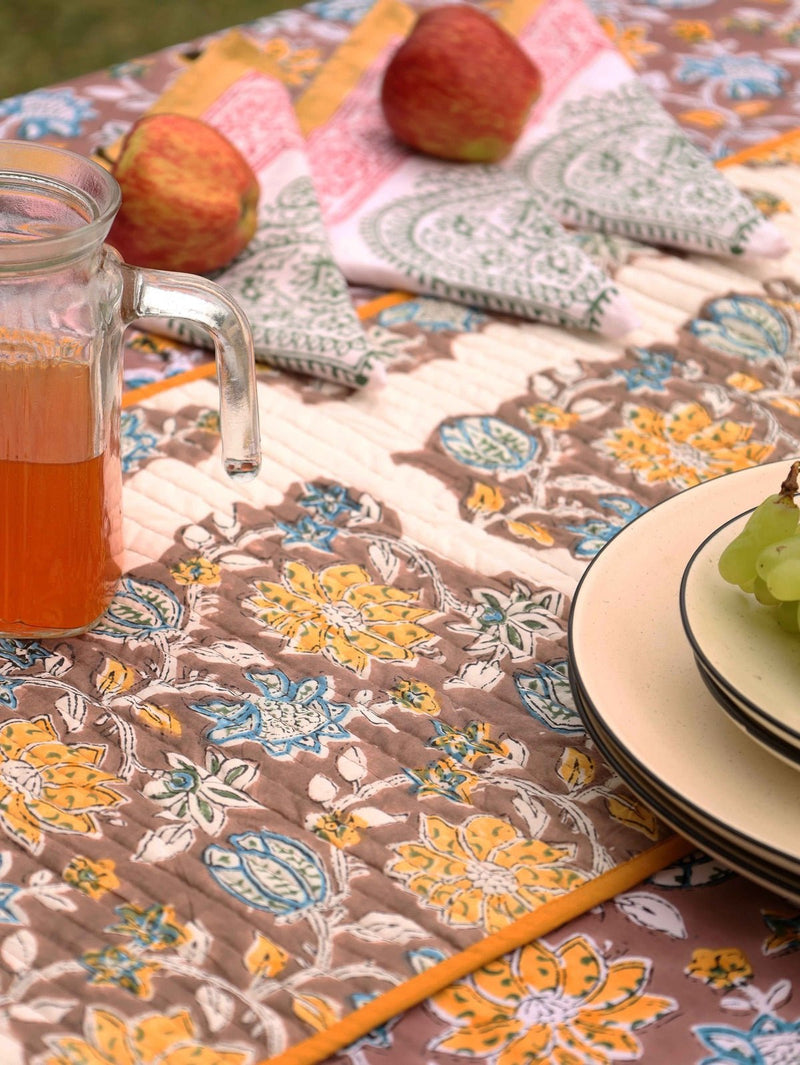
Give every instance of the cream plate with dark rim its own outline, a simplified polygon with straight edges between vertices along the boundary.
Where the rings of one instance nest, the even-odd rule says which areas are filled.
[[[800,767],[800,635],[786,632],[778,624],[773,610],[758,603],[753,596],[724,581],[718,573],[718,561],[723,550],[743,528],[752,511],[748,511],[714,531],[696,550],[685,570],[681,586],[681,613],[685,631],[698,662],[703,678],[730,716],[753,737],[781,757]]]
[[[693,487],[648,510],[614,537],[589,565],[576,591],[569,622],[569,677],[586,727],[610,764],[663,819],[704,849],[746,874],[800,902],[800,772],[757,744],[722,708],[702,679],[681,621],[680,590],[685,567],[701,543],[733,517],[757,505],[784,478],[786,461],[729,474]]]

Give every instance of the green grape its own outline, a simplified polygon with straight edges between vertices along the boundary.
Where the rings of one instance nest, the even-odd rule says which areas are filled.
[[[756,577],[753,583],[753,594],[757,601],[763,605],[768,606],[776,606],[780,601],[770,592],[765,580],[760,577]]]
[[[778,604],[775,613],[779,626],[786,631],[792,633],[796,633],[800,632],[800,602],[796,601],[785,601]]]
[[[800,558],[790,558],[780,562],[770,570],[766,580],[768,591],[780,601],[790,601],[800,599]]]
[[[766,581],[773,570],[780,564],[786,561],[800,559],[800,533],[781,539],[763,548],[757,559],[756,566],[757,576]]]
[[[797,530],[800,512],[793,498],[798,489],[798,473],[800,469],[800,461],[791,465],[789,474],[780,487],[780,491],[765,498],[751,514],[742,530],[723,550],[718,563],[718,570],[723,579],[749,592],[753,590],[757,572],[757,561],[762,551],[777,541],[789,538]]]

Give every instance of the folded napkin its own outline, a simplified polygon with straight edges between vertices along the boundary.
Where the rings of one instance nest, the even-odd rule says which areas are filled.
[[[395,0],[379,0],[296,103],[298,120],[307,137],[308,156],[336,261],[349,282],[437,295],[475,306],[551,323],[596,331],[616,337],[636,326],[636,315],[618,288],[549,211],[543,198],[513,171],[496,166],[444,162],[407,150],[394,139],[382,116],[379,100],[380,83],[388,57],[416,19],[413,9]]]
[[[380,111],[380,86],[387,61],[416,19],[416,10],[399,0],[379,0],[295,105],[301,128],[307,136],[311,167],[337,261],[349,281],[397,286],[542,320],[619,334],[634,324],[630,309],[618,291],[561,225],[623,235],[641,242],[721,255],[778,256],[789,250],[785,239],[687,137],[635,76],[581,0],[507,0],[500,17],[543,71],[545,89],[509,159],[491,167],[444,163],[406,150],[389,135]]]
[[[641,82],[610,41],[583,0],[509,0],[500,18],[543,72],[543,92],[506,166],[538,192],[549,210],[564,223],[631,237],[642,242],[719,255],[779,257],[790,249],[787,241],[690,140]]]
[[[255,171],[261,189],[257,230],[250,244],[234,262],[212,276],[240,305],[251,323],[257,360],[356,388],[381,382],[385,375],[383,354],[371,346],[356,313],[344,277],[335,262],[311,178],[304,145],[288,91],[279,78],[278,69],[259,48],[234,31],[218,39],[175,82],[150,110],[185,114],[199,118],[218,129],[241,151]],[[183,320],[167,320],[156,327],[200,346],[208,343],[207,335]]]

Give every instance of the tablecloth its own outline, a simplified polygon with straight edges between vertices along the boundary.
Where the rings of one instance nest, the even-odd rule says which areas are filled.
[[[56,645],[2,641],[2,865],[3,1061],[65,1063],[318,1061],[338,1052],[341,1062],[554,1062],[793,1061],[800,1035],[794,1007],[800,925],[797,908],[691,849],[626,789],[588,741],[571,700],[565,672],[565,624],[576,581],[602,545],[645,507],[711,475],[799,453],[797,390],[798,139],[791,135],[746,153],[725,172],[780,225],[795,249],[782,263],[735,264],[603,238],[593,249],[640,311],[643,325],[624,345],[425,297],[353,291],[364,328],[390,354],[386,388],[362,395],[268,369],[259,375],[265,462],[260,480],[244,490],[226,482],[219,463],[215,396],[207,354],[142,332],[130,334],[124,415],[127,577],[106,619],[93,635]],[[1,104],[5,133],[96,151],[160,93],[193,52],[189,46]],[[331,3],[284,14],[249,27],[298,91],[366,6]],[[794,107],[787,78],[776,78],[748,111],[711,107],[726,152],[773,132]],[[607,27],[679,78],[683,65],[643,45],[645,15],[665,42],[691,38],[683,20],[617,7]],[[777,63],[775,8],[764,6],[724,50],[744,50],[758,18],[771,27],[765,63]],[[710,46],[726,15],[708,4],[707,34],[695,27],[696,47]],[[678,114],[702,141],[711,126]]]

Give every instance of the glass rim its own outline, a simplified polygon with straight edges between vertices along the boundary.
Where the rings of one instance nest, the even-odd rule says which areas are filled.
[[[19,188],[26,186],[40,193],[50,187],[78,193],[80,199],[90,207],[91,218],[64,233],[53,236],[38,236],[22,241],[0,241],[0,270],[23,266],[28,268],[56,263],[78,256],[105,238],[121,203],[121,189],[111,172],[91,158],[59,147],[16,140],[0,140],[0,192],[5,184]]]

